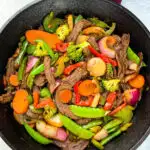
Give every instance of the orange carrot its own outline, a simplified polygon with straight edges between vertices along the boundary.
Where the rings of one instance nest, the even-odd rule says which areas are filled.
[[[40,39],[46,42],[49,46],[51,48],[55,49],[56,45],[56,43],[60,43],[63,41],[59,40],[59,39],[57,35],[55,34],[51,34],[43,31],[37,30],[28,30],[25,34],[27,39],[30,43],[35,44],[35,40]]]
[[[21,90],[17,90],[14,98],[12,104],[14,111],[18,114],[22,114],[26,113],[27,110],[29,105],[27,98],[28,96],[28,92],[26,90],[20,89]]]
[[[18,86],[19,84],[18,76],[13,74],[13,75],[10,76],[9,79],[10,84],[14,86]]]
[[[92,34],[98,34],[105,33],[104,29],[100,28],[102,27],[98,27],[92,26],[94,27],[89,27],[83,30],[83,34],[87,35]]]
[[[70,13],[70,15],[68,15],[67,22],[68,20],[68,25],[71,32],[73,28],[73,17]]]
[[[117,40],[116,39],[114,36],[108,36],[107,43],[108,46],[111,47],[115,44]]]
[[[141,75],[137,75],[134,79],[130,80],[129,81],[130,86],[134,87],[135,88],[142,88],[144,85],[145,84],[145,80],[143,76]]]
[[[118,112],[126,106],[126,102],[123,103],[123,104],[119,106],[108,114],[111,116],[112,116]]]
[[[89,96],[95,93],[95,91],[98,91],[96,90],[97,88],[96,84],[91,81],[93,80],[86,80],[82,82],[81,83],[78,88],[79,92],[79,94],[81,94],[83,96]]]
[[[34,92],[33,90],[33,99],[34,103],[33,104],[35,108],[39,102],[39,92],[35,90]]]
[[[51,106],[49,107],[55,108],[56,107],[54,102],[53,102],[51,98],[44,98],[40,103],[36,105],[36,108],[40,109],[38,108],[43,108],[47,105]]]
[[[59,94],[59,100],[64,103],[69,103],[72,97],[72,91],[67,89],[60,91]]]

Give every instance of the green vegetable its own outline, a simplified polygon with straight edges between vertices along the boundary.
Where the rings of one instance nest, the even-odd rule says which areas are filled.
[[[90,131],[83,128],[67,117],[63,115],[60,115],[60,118],[65,128],[70,131],[70,132],[74,134],[80,138],[85,139],[89,139],[93,137],[91,136],[95,135]]]
[[[82,51],[84,50],[82,49],[86,47],[90,44],[87,42],[83,42],[83,43],[75,45],[71,44],[68,46],[67,50],[67,54],[70,59],[76,61],[74,62],[78,62],[82,60],[83,56]]]
[[[36,45],[29,44],[27,48],[27,54],[32,55],[36,49]]]
[[[102,21],[95,17],[91,18],[88,19],[95,25],[102,28],[110,28],[110,26],[103,21]]]
[[[79,22],[79,21],[83,19],[83,16],[82,15],[78,15],[75,19],[75,24]]]
[[[111,77],[112,79],[113,75],[113,68],[111,64],[109,63],[107,63],[106,66],[106,77]]]
[[[29,105],[29,109],[34,113],[38,114],[42,114],[43,113],[43,109],[37,109],[33,106],[35,105]]]
[[[104,117],[106,113],[106,111],[102,108],[96,108],[86,107],[82,107],[74,105],[70,105],[70,107],[69,107],[72,113],[77,116],[85,118],[97,118]]]
[[[108,131],[113,128],[121,124],[123,121],[119,119],[115,119],[106,124],[103,128]]]
[[[18,73],[18,79],[20,82],[23,78],[23,77],[25,70],[27,62],[27,57],[24,57],[24,58],[21,64],[20,65]]]
[[[109,134],[119,129],[119,125],[117,126],[116,126],[111,129],[107,131],[108,133]]]
[[[33,68],[29,75],[27,79],[27,85],[31,90],[32,88],[35,76],[39,74],[44,71],[44,64],[42,64],[37,67]]]
[[[102,80],[102,84],[104,88],[108,91],[113,92],[118,90],[119,88],[119,84],[120,80],[118,79],[113,79],[111,80]]]
[[[83,125],[83,128],[88,129],[98,125],[101,125],[103,122],[100,120],[96,120],[92,121],[85,125]]]
[[[25,40],[23,43],[21,50],[21,52],[20,52],[18,57],[17,57],[15,61],[15,65],[18,66],[22,63],[23,58],[26,52],[28,44],[28,41]]]
[[[28,99],[29,104],[32,104],[33,102],[33,97],[29,94],[27,99]]]
[[[36,141],[41,144],[47,145],[48,144],[52,143],[53,141],[48,139],[40,134],[38,133],[40,132],[37,132],[28,125],[29,124],[24,123],[24,126],[29,135]]]
[[[50,33],[55,33],[57,28],[59,27],[59,25],[63,24],[64,20],[63,22],[63,19],[58,18],[54,18],[54,12],[50,12],[44,19],[43,24],[44,30]]]
[[[56,31],[56,35],[57,34],[60,40],[65,40],[65,39],[69,34],[69,28],[67,24],[63,24],[65,25],[61,25]]]
[[[132,110],[133,110],[131,106],[129,106],[129,105],[125,107],[115,114],[114,116],[122,120],[123,120],[124,123],[126,123],[130,122],[133,116],[133,114]]]
[[[116,27],[116,23],[113,22],[111,27],[110,28],[110,29],[105,32],[107,36],[108,35],[111,35],[114,31]]]
[[[104,122],[105,124],[112,120],[112,117],[108,116],[104,116]]]
[[[92,139],[91,142],[94,146],[100,150],[103,150],[104,149],[103,145],[102,145],[97,141],[94,139]]]
[[[106,97],[105,99],[104,96],[101,96],[100,99],[100,105],[104,106],[106,101]]]
[[[51,97],[51,94],[48,88],[46,87],[44,87],[44,88],[40,90],[40,97]]]
[[[139,65],[140,61],[140,59],[136,53],[129,47],[128,46],[127,53],[127,58],[132,61],[133,61],[137,64]],[[143,67],[147,65],[143,62],[142,65]]]

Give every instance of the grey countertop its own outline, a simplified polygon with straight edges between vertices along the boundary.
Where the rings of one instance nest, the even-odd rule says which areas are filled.
[[[123,7],[124,6],[134,13],[146,26],[149,30],[150,32],[150,0],[123,0],[122,3]],[[35,0],[0,0],[0,29],[4,23],[13,15],[19,10],[26,5]],[[139,150],[150,150],[150,134],[138,149]],[[11,150],[7,144],[0,138],[0,150]]]

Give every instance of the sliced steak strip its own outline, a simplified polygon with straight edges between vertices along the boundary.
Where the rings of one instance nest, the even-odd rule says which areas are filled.
[[[47,81],[45,75],[40,75],[42,74],[38,75],[37,75],[34,81],[35,85],[40,87],[44,86],[44,85]]]
[[[82,125],[84,125],[92,121],[92,119],[88,118],[87,119],[85,118],[77,120],[76,119],[76,123]]]
[[[44,59],[44,64],[45,70],[44,70],[46,78],[49,84],[49,89],[51,92],[52,94],[54,89],[55,89],[56,85],[55,79],[51,71],[50,70],[50,65],[51,61],[49,57],[47,56],[45,56]]]
[[[94,36],[90,36],[88,40],[87,40],[93,48],[97,50],[98,51],[100,51],[95,37]]]
[[[2,94],[0,97],[0,103],[4,103],[11,102],[13,98],[14,95],[11,93],[4,93],[6,94]]]
[[[83,29],[91,25],[92,23],[90,21],[83,19],[82,20],[75,24],[75,25],[72,31],[69,36],[68,36],[66,41],[69,42],[75,42],[78,36],[82,30]]]

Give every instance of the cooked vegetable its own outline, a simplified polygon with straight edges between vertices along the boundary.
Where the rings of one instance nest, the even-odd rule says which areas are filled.
[[[92,121],[85,125],[83,125],[83,128],[87,129],[91,128],[95,126],[101,125],[103,122],[100,120],[95,120],[93,121]]]
[[[14,110],[17,114],[22,114],[26,113],[27,109],[28,109],[29,103],[27,99],[28,95],[28,92],[26,90],[20,89],[21,90],[17,90],[14,97],[12,104],[12,106]]]
[[[105,62],[100,58],[94,57],[90,59],[87,64],[87,69],[90,73],[91,76],[95,76],[95,77],[99,76],[103,76],[105,74],[106,70],[106,66]]]
[[[28,99],[29,105],[33,103],[33,98],[29,93],[27,99]]]
[[[89,36],[84,35],[80,35],[77,37],[76,44],[80,44],[88,40]]]
[[[59,100],[64,103],[69,103],[71,101],[72,97],[72,91],[70,90],[61,90],[59,93]]]
[[[83,16],[82,15],[78,15],[75,19],[75,24],[82,20],[83,18]]]
[[[51,97],[51,94],[48,88],[46,87],[44,87],[44,88],[40,90],[40,96],[43,97]]]
[[[67,22],[69,27],[69,30],[72,31],[74,24],[73,19],[73,15],[71,14],[69,14],[67,18]]]
[[[130,86],[134,87],[135,88],[142,88],[144,86],[145,82],[145,80],[143,76],[141,75],[137,75],[135,78],[129,81]]]
[[[113,22],[111,27],[110,28],[110,29],[105,32],[107,36],[108,35],[111,35],[114,31],[116,27],[116,23]]]
[[[56,34],[51,34],[43,31],[37,30],[30,30],[26,31],[26,34],[25,34],[28,41],[29,42],[32,44],[35,44],[35,40],[40,39],[44,41],[48,44],[51,49],[52,47],[52,49],[56,47],[56,43],[61,43],[61,39],[60,41],[58,37]]]
[[[56,35],[57,34],[60,40],[64,41],[65,39],[69,34],[69,28],[67,24],[63,24],[65,25],[61,25],[56,31]]]
[[[52,143],[53,141],[48,139],[40,134],[38,133],[40,132],[37,132],[28,125],[29,124],[24,123],[24,126],[29,135],[36,141],[41,144],[47,145],[48,144]]]
[[[93,141],[91,141],[94,146],[100,150],[103,150],[104,148],[99,142],[93,139],[91,140]]]
[[[106,76],[111,77],[113,77],[113,68],[111,64],[109,63],[107,63],[106,66]]]
[[[105,34],[105,32],[103,28],[94,26],[93,27],[89,27],[83,30],[83,34],[87,35],[92,34],[99,34],[97,35]]]
[[[91,107],[97,107],[97,106],[99,103],[100,97],[100,93],[97,93],[97,95],[96,93],[92,102]]]
[[[33,113],[38,114],[42,114],[43,113],[43,109],[37,109],[33,106],[35,105],[29,105],[29,108]]]
[[[74,105],[70,105],[69,109],[70,107],[70,109],[73,113],[74,114],[77,116],[85,118],[97,118],[104,117],[106,112],[105,111],[105,110],[101,108],[97,108],[83,107],[78,106]]]
[[[135,106],[137,103],[140,97],[140,91],[137,89],[132,89],[124,91],[124,94],[123,94],[126,102],[130,105]]]
[[[56,50],[62,52],[66,52],[67,50],[68,45],[69,47],[69,43],[56,43]]]
[[[120,80],[118,79],[114,79],[110,80],[102,80],[103,87],[107,90],[111,92],[117,91],[119,88],[119,84]]]
[[[19,68],[18,73],[18,79],[19,81],[23,79],[24,74],[27,62],[27,57],[24,57],[24,58]]]
[[[39,121],[41,120],[37,121],[36,125],[36,129],[43,135],[48,138],[51,138],[56,139],[61,141],[65,141],[67,137],[68,136],[66,132],[63,128],[59,128],[52,126],[51,126],[47,124],[43,121]]]
[[[9,83],[14,86],[18,86],[19,84],[18,76],[13,74],[13,76],[12,74],[9,78]]]
[[[83,59],[83,55],[82,54],[83,48],[87,47],[89,44],[88,42],[83,42],[83,43],[75,45],[74,44],[70,44],[68,48],[67,49],[67,54],[70,59],[75,61],[76,62],[81,61]]]
[[[113,49],[108,46],[108,42],[112,44],[110,45],[114,45],[116,42],[116,41],[115,37],[111,36],[108,36],[103,38],[97,43],[99,44],[99,48],[102,54],[103,54],[111,58],[115,58],[116,53],[114,49]]]
[[[38,106],[40,95],[39,97],[39,92],[35,90],[34,92],[33,90],[33,102],[34,100],[33,104],[36,109],[37,104]]]
[[[90,131],[83,128],[67,117],[63,115],[60,116],[62,122],[63,122],[64,127],[71,132],[80,138],[85,139],[89,139],[93,137],[91,136],[95,135]]]

